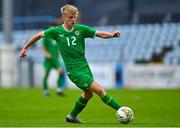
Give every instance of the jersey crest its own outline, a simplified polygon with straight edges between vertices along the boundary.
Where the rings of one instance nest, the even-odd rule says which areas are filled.
[[[75,35],[78,36],[80,34],[79,31],[75,31]]]

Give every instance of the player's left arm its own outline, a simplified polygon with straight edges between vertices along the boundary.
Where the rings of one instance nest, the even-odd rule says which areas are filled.
[[[95,35],[98,37],[107,39],[110,38],[115,38],[120,37],[120,32],[116,31],[111,33],[111,32],[98,31],[97,30]]]

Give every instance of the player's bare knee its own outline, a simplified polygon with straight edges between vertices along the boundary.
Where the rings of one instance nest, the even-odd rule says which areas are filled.
[[[92,98],[93,97],[93,93],[91,92],[89,93],[84,93],[83,95],[86,100],[88,100]]]
[[[87,98],[90,99],[93,97],[93,93],[89,93],[88,95],[87,93]]]
[[[88,96],[90,100],[93,96],[93,93],[89,93]]]
[[[101,98],[105,96],[106,93],[104,89],[103,88],[99,88],[101,89],[98,89],[97,93]]]

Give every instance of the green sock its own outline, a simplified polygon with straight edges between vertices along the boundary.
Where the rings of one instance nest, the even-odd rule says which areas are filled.
[[[57,87],[61,88],[63,85],[63,74],[60,74],[58,77],[57,83]]]
[[[105,95],[102,99],[103,102],[109,106],[115,109],[116,110],[117,110],[121,107],[117,101],[112,97],[108,95]]]
[[[70,114],[72,117],[76,117],[85,107],[88,101],[89,100],[85,100],[81,95],[77,100],[73,108],[73,109]]]
[[[48,77],[44,77],[43,80],[43,89],[46,90],[48,89],[48,83],[47,85]]]

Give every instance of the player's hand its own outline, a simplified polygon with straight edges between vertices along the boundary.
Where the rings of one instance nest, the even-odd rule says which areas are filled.
[[[27,49],[23,48],[20,53],[20,59],[24,59],[26,55],[26,50]]]
[[[113,37],[120,37],[120,32],[116,31],[118,32],[113,32]]]

